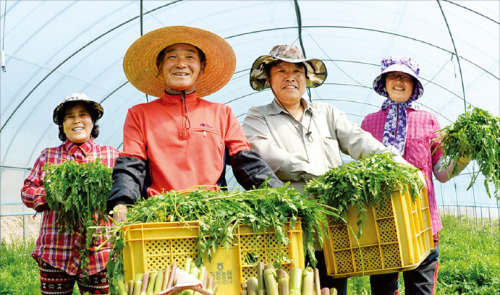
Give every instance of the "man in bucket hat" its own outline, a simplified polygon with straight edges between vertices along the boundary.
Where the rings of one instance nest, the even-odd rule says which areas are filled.
[[[246,189],[260,186],[271,175],[267,185],[272,187],[283,186],[282,182],[276,178],[268,166],[255,151],[250,150],[250,146],[236,117],[228,106],[218,103],[213,103],[201,98],[217,91],[229,81],[235,70],[236,58],[231,46],[220,36],[202,29],[183,26],[171,26],[155,30],[141,37],[132,44],[125,55],[123,63],[124,71],[128,79],[136,88],[145,93],[160,98],[151,102],[137,105],[129,109],[125,122],[123,148],[113,173],[114,184],[108,199],[108,210],[113,209],[114,221],[119,222],[125,220],[126,205],[133,204],[142,196],[147,197],[171,190],[183,190],[205,185],[207,189],[215,189],[225,185],[225,169],[226,161],[231,165],[237,181]]]
[[[299,48],[293,45],[278,45],[273,47],[269,54],[257,58],[251,67],[250,84],[253,89],[259,91],[270,87],[274,97],[270,104],[251,108],[244,119],[243,128],[250,141],[252,148],[258,151],[280,179],[290,184],[301,191],[306,181],[319,176],[331,169],[342,166],[341,151],[357,160],[373,152],[392,152],[396,161],[406,163],[394,148],[387,148],[372,136],[348,120],[343,112],[329,104],[318,102],[308,102],[303,97],[306,87],[317,87],[323,84],[327,76],[326,67],[321,60],[304,58]],[[322,287],[335,287],[340,294],[346,294],[347,280],[328,277],[322,251],[318,248],[315,254],[318,259]]]
[[[43,213],[40,232],[32,255],[39,265],[41,294],[72,294],[75,282],[77,281],[81,294],[108,294],[109,288],[106,269],[110,248],[108,244],[96,251],[96,247],[104,242],[104,238],[99,234],[89,249],[89,261],[85,269],[80,268],[82,264],[80,253],[85,244],[82,236],[83,228],[77,228],[72,232],[66,232],[57,221],[58,217],[56,211],[49,209],[46,198],[44,184],[45,172],[43,168],[46,164],[60,164],[66,161],[76,161],[80,163],[94,162],[99,157],[103,164],[109,167],[113,167],[119,154],[118,150],[110,146],[101,146],[93,141],[99,134],[99,127],[96,122],[103,116],[103,107],[98,103],[88,98],[84,93],[74,93],[63,100],[53,111],[53,122],[59,126],[59,137],[64,143],[57,147],[52,147],[44,149],[36,161],[21,190],[21,197],[23,202],[27,207]]]
[[[470,156],[459,157],[458,170],[456,174],[452,173],[453,162],[447,167],[443,167],[443,158],[439,144],[436,140],[436,131],[441,128],[435,114],[419,109],[416,102],[423,94],[424,89],[419,77],[419,65],[414,59],[406,57],[390,57],[382,60],[381,67],[381,73],[377,75],[373,82],[373,90],[386,98],[382,105],[381,110],[366,116],[361,125],[363,129],[369,132],[376,138],[385,145],[395,147],[406,160],[422,171],[426,178],[426,184],[434,238],[435,250],[414,270],[403,272],[405,288],[405,294],[419,294],[423,295],[434,294],[438,271],[439,239],[438,233],[442,226],[436,202],[432,174],[441,182],[445,182],[463,170],[470,161]],[[398,289],[398,273],[375,275],[370,276],[372,294],[395,294]]]

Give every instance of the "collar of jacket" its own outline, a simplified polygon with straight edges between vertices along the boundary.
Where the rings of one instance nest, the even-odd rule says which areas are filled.
[[[162,103],[167,104],[174,105],[178,105],[182,104],[181,98],[181,94],[175,95],[165,93],[160,99]],[[201,98],[197,97],[196,92],[191,92],[193,93],[185,94],[185,99],[188,106],[192,104],[196,104],[200,99]]]
[[[275,99],[274,98],[272,102],[270,105],[269,111],[269,115],[276,115],[282,113],[286,113],[286,111],[277,103]],[[306,111],[312,112],[312,108],[311,104],[307,101],[305,99],[301,98],[301,102],[304,107],[304,112],[308,112]]]
[[[77,150],[76,149],[80,148],[85,156],[87,156],[91,151],[94,145],[94,142],[92,137],[87,141],[79,145],[76,144],[67,139],[66,140],[64,144],[65,148],[68,152],[70,154],[75,154],[73,153]]]

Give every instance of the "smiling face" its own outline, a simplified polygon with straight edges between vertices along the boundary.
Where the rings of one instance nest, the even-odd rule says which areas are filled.
[[[72,106],[70,106],[64,111],[63,120],[63,130],[68,140],[76,144],[84,143],[90,139],[92,130],[94,125],[91,115],[85,103],[77,103]]]
[[[390,72],[386,74],[385,81],[386,90],[389,96],[393,101],[403,103],[409,100],[413,92],[414,81],[412,76],[408,74],[401,72]]]
[[[166,82],[166,91],[171,94],[180,94],[182,90],[188,93],[193,92],[199,75],[203,72],[204,64],[201,60],[200,54],[198,49],[192,45],[179,43],[169,46],[165,49],[165,55],[160,69]]]
[[[269,83],[274,93],[284,105],[292,105],[298,103],[304,94],[306,87],[306,77],[304,65],[301,63],[291,63],[280,61],[269,70]]]

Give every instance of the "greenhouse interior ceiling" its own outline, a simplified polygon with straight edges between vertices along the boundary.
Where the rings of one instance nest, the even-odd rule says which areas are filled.
[[[364,116],[379,109],[384,99],[373,91],[372,81],[379,72],[382,58],[392,56],[406,56],[414,58],[420,65],[420,75],[426,92],[417,102],[420,107],[435,114],[443,127],[452,123],[470,106],[485,109],[498,118],[500,112],[499,17],[499,1],[286,1],[67,1],[28,1],[0,0],[0,35],[2,59],[0,78],[0,165],[1,180],[0,203],[20,202],[20,188],[43,148],[60,145],[57,126],[52,122],[52,112],[65,96],[77,92],[84,93],[104,106],[104,115],[99,122],[100,134],[96,142],[122,149],[122,130],[127,110],[134,105],[156,99],[142,93],[129,83],[123,72],[122,64],[125,51],[141,35],[164,26],[183,25],[201,28],[215,33],[226,39],[234,49],[237,60],[235,73],[227,85],[205,99],[229,105],[241,123],[249,107],[268,103],[273,99],[270,91],[255,92],[249,85],[249,69],[257,57],[268,54],[272,46],[280,44],[294,44],[300,47],[308,58],[321,59],[327,65],[328,75],[324,85],[308,90],[306,99],[328,102],[346,113],[348,118],[359,125]],[[498,207],[498,201],[488,197],[480,179],[467,191],[468,184],[477,166],[473,162],[460,176],[436,187],[438,205],[458,204]],[[228,176],[228,184],[236,185],[235,179]]]

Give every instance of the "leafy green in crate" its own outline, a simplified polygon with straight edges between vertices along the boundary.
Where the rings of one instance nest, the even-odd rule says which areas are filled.
[[[326,215],[335,215],[334,210],[307,197],[296,190],[286,186],[281,188],[271,188],[265,187],[247,191],[218,191],[198,190],[187,192],[172,191],[138,202],[128,210],[126,224],[161,222],[199,221],[199,234],[197,238],[199,248],[196,264],[201,265],[205,256],[210,258],[220,246],[227,248],[235,244],[234,235],[239,225],[249,225],[254,232],[265,232],[273,230],[279,246],[286,245],[290,242],[285,228],[289,222],[292,229],[296,223],[300,217],[303,231],[303,239],[306,251],[315,266],[316,262],[314,254],[314,240],[316,234],[322,242],[326,232]],[[112,277],[123,279],[122,258],[119,254],[124,250],[123,235],[117,234],[111,236],[120,242],[115,242],[112,256],[108,265],[108,274]],[[269,261],[273,261],[276,266],[287,258],[282,257],[267,257]]]
[[[46,173],[44,180],[44,185],[47,203],[50,209],[56,211],[58,217],[57,221],[61,226],[61,231],[72,232],[76,231],[81,232],[85,235],[85,246],[81,248],[82,270],[87,265],[90,245],[95,241],[97,231],[94,227],[102,226],[108,222],[108,216],[106,212],[106,200],[112,186],[112,169],[104,165],[99,158],[96,162],[80,163],[73,161],[67,161],[56,165],[52,164],[48,164],[43,168]],[[99,232],[104,235],[104,230]]]
[[[364,221],[367,217],[366,208],[371,205],[382,208],[394,191],[399,191],[405,193],[408,188],[413,199],[418,195],[423,184],[418,175],[418,169],[413,166],[403,164],[395,162],[392,158],[392,154],[388,153],[373,153],[357,161],[350,162],[339,168],[335,168],[328,171],[323,175],[308,182],[304,188],[306,192],[318,197],[321,203],[337,209],[339,214],[344,218],[346,217],[347,209],[349,205],[357,206],[358,210],[358,224],[360,231],[357,236],[361,235]]]
[[[491,182],[495,188],[494,195],[500,199],[500,118],[495,117],[485,110],[478,108],[473,109],[460,115],[454,123],[439,130],[439,134],[438,138],[445,159],[445,163],[444,167],[448,167],[451,162],[454,161],[453,173],[457,171],[457,165],[459,157],[469,156],[479,164],[479,172],[473,174],[471,181],[467,189],[471,187],[480,172],[485,176],[484,185],[489,196],[492,197],[488,183]]]

